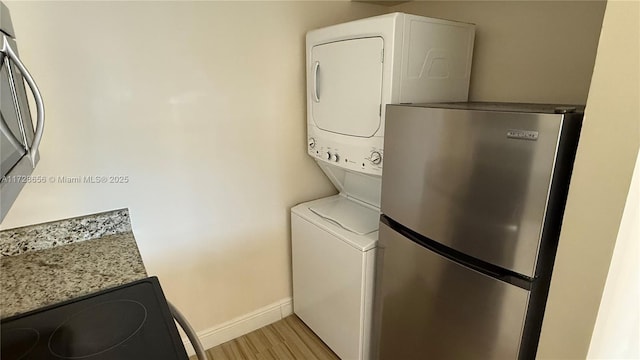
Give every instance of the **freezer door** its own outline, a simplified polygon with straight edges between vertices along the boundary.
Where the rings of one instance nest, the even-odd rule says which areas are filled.
[[[402,106],[388,106],[385,134],[385,167],[382,184],[382,212],[395,221],[439,243],[479,259],[533,278],[536,264],[551,185],[559,138],[563,123],[563,115],[551,114],[459,110]]]
[[[380,226],[377,265],[377,287],[376,310],[379,337],[378,360],[447,359],[461,360],[468,359],[516,359],[518,356],[529,297],[528,291],[477,272],[437,254],[408,239],[381,222]]]

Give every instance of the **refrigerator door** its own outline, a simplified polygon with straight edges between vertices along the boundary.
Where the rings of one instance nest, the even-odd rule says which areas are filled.
[[[376,321],[380,324],[378,360],[447,359],[463,360],[468,359],[514,359],[518,357],[526,312],[529,300],[529,291],[477,272],[437,254],[396,232],[382,222],[380,226],[377,265],[377,290],[376,305]]]
[[[395,221],[441,244],[484,261],[532,278],[535,274],[536,261],[540,245],[555,162],[564,116],[559,114],[523,113],[504,111],[478,111],[407,106],[388,106],[385,142],[385,167],[382,190],[382,212]]]

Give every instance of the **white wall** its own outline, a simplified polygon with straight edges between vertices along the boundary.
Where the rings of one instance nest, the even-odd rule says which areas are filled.
[[[334,188],[306,153],[304,51],[304,34],[311,29],[380,13],[387,9],[376,5],[341,2],[8,2],[17,34],[21,55],[36,79],[46,101],[47,122],[41,149],[41,161],[34,175],[52,176],[119,175],[130,177],[128,184],[27,184],[3,223],[3,229],[125,207],[130,208],[134,233],[149,274],[158,275],[168,298],[185,313],[196,330],[202,330],[291,296],[289,208],[296,203],[335,193]]]
[[[570,188],[541,336],[538,356],[543,359],[586,359],[614,247],[618,234],[640,141],[640,31],[640,1],[608,1],[606,8],[587,105]]]
[[[585,104],[587,97],[605,5],[605,1],[520,1],[413,1],[391,8],[394,10],[475,23],[477,27],[470,87],[470,99],[476,101],[496,101]]]
[[[639,242],[640,236],[640,157],[637,157],[630,190],[627,198],[624,212],[605,286],[588,352],[588,359],[640,359],[640,246]]]

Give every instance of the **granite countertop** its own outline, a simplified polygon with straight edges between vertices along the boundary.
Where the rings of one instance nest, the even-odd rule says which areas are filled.
[[[131,229],[128,211],[124,209],[20,228],[0,231],[0,318],[4,318],[77,297],[145,278],[147,274],[141,258]]]

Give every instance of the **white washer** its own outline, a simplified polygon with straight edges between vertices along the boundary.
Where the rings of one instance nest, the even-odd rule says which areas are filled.
[[[369,359],[370,348],[375,249],[378,233],[385,116],[385,105],[391,103],[467,101],[475,30],[475,25],[398,13],[393,13],[309,31],[306,37],[308,151],[339,191],[338,195],[297,205],[291,211],[294,312],[343,360]]]
[[[342,359],[369,359],[369,331],[371,324],[374,261],[379,215],[377,209],[363,204],[359,204],[340,195],[300,204],[292,209],[292,242],[294,305],[294,312]]]

